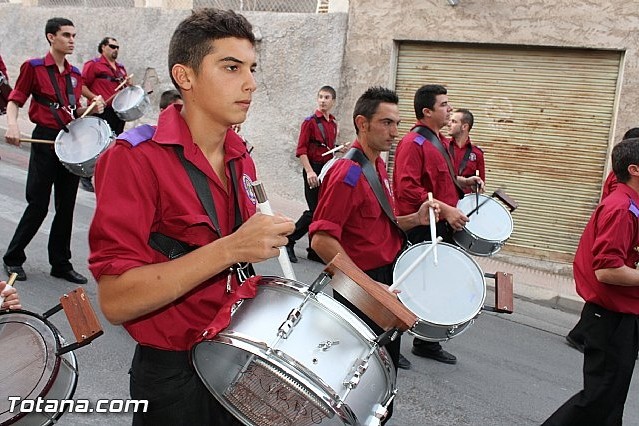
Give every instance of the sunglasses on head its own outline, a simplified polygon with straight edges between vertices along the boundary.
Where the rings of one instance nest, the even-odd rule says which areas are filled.
[[[119,49],[119,47],[121,46],[112,44],[108,44],[106,45],[112,49]]]

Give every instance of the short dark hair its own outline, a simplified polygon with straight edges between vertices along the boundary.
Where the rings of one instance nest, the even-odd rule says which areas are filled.
[[[112,37],[104,37],[100,42],[97,49],[98,49],[98,53],[102,54],[103,52],[103,47],[109,44],[110,44],[111,40],[117,42],[117,39],[116,39]]]
[[[392,90],[378,86],[368,88],[361,96],[360,96],[355,105],[353,115],[353,121],[357,135],[360,132],[354,119],[359,115],[365,116],[369,121],[377,111],[380,103],[388,103],[397,104],[399,103],[399,99],[396,93]]]
[[[46,23],[45,28],[45,37],[49,43],[47,35],[51,34],[55,35],[60,30],[62,26],[74,26],[73,22],[66,18],[59,17],[50,18]]]
[[[462,108],[459,108],[454,110],[455,113],[461,113],[462,115],[461,120],[462,124],[467,124],[469,127],[469,132],[472,128],[474,123],[474,117],[470,110]]]
[[[425,85],[419,88],[416,92],[414,98],[414,108],[416,117],[418,120],[424,118],[423,110],[424,108],[433,109],[435,104],[437,95],[443,95],[447,94],[447,90],[444,86],[431,84],[432,85]]]
[[[326,85],[324,86],[323,86],[318,90],[318,94],[323,91],[327,92],[331,94],[333,100],[337,99],[336,98],[336,93],[335,89],[332,86]]]
[[[630,129],[623,135],[623,136],[622,140],[634,138],[639,138],[639,127],[635,127]]]
[[[213,41],[220,39],[233,37],[250,41],[255,46],[255,37],[252,30],[252,26],[245,17],[230,10],[225,11],[213,8],[195,9],[192,14],[181,22],[173,33],[170,43],[168,56],[169,74],[175,87],[180,90],[179,86],[172,76],[173,65],[180,64],[190,67],[197,74],[205,56],[211,53],[213,48]]]
[[[182,99],[181,95],[178,91],[174,89],[170,89],[163,92],[160,97],[159,107],[161,111],[178,100]]]
[[[639,138],[632,138],[628,139],[624,139],[613,148],[611,158],[612,156],[612,169],[618,181],[624,183],[628,182],[630,178],[628,167],[631,165],[639,165]]]

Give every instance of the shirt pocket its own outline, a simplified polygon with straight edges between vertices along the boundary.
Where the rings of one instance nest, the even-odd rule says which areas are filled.
[[[190,245],[199,246],[205,245],[215,240],[217,236],[210,222],[209,216],[194,214],[184,215],[165,216],[163,220],[158,226],[156,231]]]

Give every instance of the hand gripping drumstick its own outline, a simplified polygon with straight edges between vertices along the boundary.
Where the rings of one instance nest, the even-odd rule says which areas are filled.
[[[251,183],[256,196],[261,213],[271,216],[274,215],[264,189],[263,183],[260,181],[256,181]],[[279,247],[280,253],[278,257],[278,260],[283,271],[284,277],[288,279],[296,280],[296,278],[285,247]]]
[[[133,73],[129,75],[125,77],[125,78],[115,89],[114,94],[109,97],[104,103],[108,105],[110,101],[114,98],[119,90],[135,75]]]
[[[414,261],[398,279],[394,281],[394,283],[387,290],[391,292],[397,288],[419,265],[436,247],[436,245],[442,241],[442,237],[437,237],[425,251]]]
[[[14,283],[18,275],[17,273],[12,273],[9,278],[6,284],[5,289],[10,287],[14,286]],[[4,302],[5,298],[4,296],[0,296],[0,307]]]
[[[437,237],[436,236],[436,230],[435,213],[433,207],[429,207],[429,221],[430,227],[431,241],[435,241]],[[438,261],[437,250],[434,244],[433,261],[435,266],[438,266]],[[433,201],[433,196],[432,192],[428,192],[428,201],[432,203]]]

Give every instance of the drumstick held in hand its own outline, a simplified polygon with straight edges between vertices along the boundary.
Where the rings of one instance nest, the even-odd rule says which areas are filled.
[[[341,145],[339,145],[328,151],[322,154],[321,156],[324,156],[332,154],[338,151],[344,147],[348,146],[351,143],[349,142],[346,143]]]
[[[480,186],[478,181],[475,185],[475,196],[477,212],[478,214],[479,204],[479,190]],[[479,176],[479,170],[476,170],[475,172],[475,176]]]
[[[55,142],[56,141],[49,140],[35,139],[25,138],[21,138],[18,140],[22,143],[37,143],[54,144]]]
[[[261,181],[256,181],[251,183],[256,196],[261,213],[271,216],[274,215],[262,183]],[[279,247],[280,252],[278,258],[278,260],[283,271],[284,277],[288,279],[296,280],[295,274],[287,254],[286,249],[285,246]]]
[[[18,274],[16,273],[12,273],[9,278],[6,284],[5,289],[9,288],[14,286],[14,282],[16,281]],[[0,296],[0,307],[4,302],[5,298],[4,296]]]
[[[85,118],[93,109],[97,105],[97,101],[94,100],[88,107],[85,111],[80,118]]]
[[[396,281],[388,288],[388,291],[393,292],[419,265],[430,253],[432,251],[436,249],[437,244],[443,240],[442,237],[437,237],[425,251],[420,255],[417,258],[406,270]]]
[[[429,221],[430,227],[431,241],[436,241],[436,230],[435,213],[433,207],[429,207]],[[437,266],[438,262],[437,250],[434,245],[433,259],[434,265]],[[428,192],[428,201],[432,203],[433,201],[433,196],[432,192]]]
[[[115,97],[117,93],[134,75],[133,73],[129,75],[125,77],[125,78],[115,89],[114,94],[109,97],[104,103],[108,105],[111,100]]]

